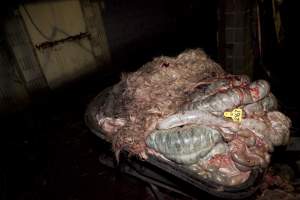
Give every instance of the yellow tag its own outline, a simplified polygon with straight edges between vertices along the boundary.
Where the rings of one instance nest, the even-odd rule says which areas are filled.
[[[233,118],[231,119],[235,122],[241,122],[242,120],[242,118],[243,110],[239,108],[234,109],[233,111],[229,112],[224,112],[224,117],[231,118]]]

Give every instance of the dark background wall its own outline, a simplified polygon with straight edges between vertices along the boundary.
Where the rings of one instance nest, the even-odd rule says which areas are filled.
[[[126,1],[122,0],[104,0],[103,14],[105,25],[113,62],[119,66],[120,70],[129,69],[133,69],[137,67],[156,56],[163,55],[175,55],[187,48],[202,48],[208,52],[212,57],[216,57],[217,48],[216,37],[216,30],[217,26],[216,15],[216,1],[201,1],[189,0],[184,2],[176,0],[160,0],[146,1],[130,0]]]

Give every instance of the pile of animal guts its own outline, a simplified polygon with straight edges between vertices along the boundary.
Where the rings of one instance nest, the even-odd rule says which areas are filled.
[[[225,186],[237,186],[245,182],[249,177],[252,169],[262,169],[267,167],[270,161],[270,155],[273,151],[275,146],[286,145],[289,139],[291,123],[290,119],[278,110],[277,100],[271,92],[269,83],[264,80],[251,81],[247,75],[234,75],[226,73],[218,64],[211,59],[200,49],[186,50],[176,57],[159,57],[146,64],[136,71],[122,76],[120,82],[113,86],[105,102],[98,111],[96,116],[99,126],[107,139],[112,142],[114,150],[117,156],[120,151],[125,149],[131,153],[145,159],[151,154],[177,164],[185,166],[201,177]]]

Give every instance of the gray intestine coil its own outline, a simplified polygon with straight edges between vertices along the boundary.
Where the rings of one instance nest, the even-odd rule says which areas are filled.
[[[218,131],[210,127],[204,126],[186,126],[184,127],[175,129],[158,130],[149,135],[146,141],[147,145],[152,148],[161,153],[167,158],[178,163],[183,164],[191,164],[196,163],[200,159],[206,156],[217,143],[222,141],[222,137]]]

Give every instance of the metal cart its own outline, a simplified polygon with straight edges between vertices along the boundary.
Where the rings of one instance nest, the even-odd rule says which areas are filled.
[[[204,199],[211,199],[215,198],[228,199],[243,199],[251,197],[257,190],[262,179],[264,171],[257,169],[252,171],[249,179],[244,183],[235,187],[229,187],[220,185],[212,182],[201,177],[182,165],[166,161],[160,158],[150,155],[147,160],[141,160],[133,156],[129,157],[128,153],[125,149],[121,154],[120,161],[118,165],[113,164],[113,154],[109,155],[101,155],[99,161],[112,167],[118,167],[123,172],[134,176],[150,184],[153,191],[156,195],[157,199],[160,199],[159,194],[159,188],[163,188],[188,197],[192,199],[195,199],[200,196]],[[102,140],[109,142],[101,132],[97,124],[96,115],[101,106],[104,102],[111,88],[107,88],[96,96],[88,106],[85,115],[85,122],[89,129]]]

